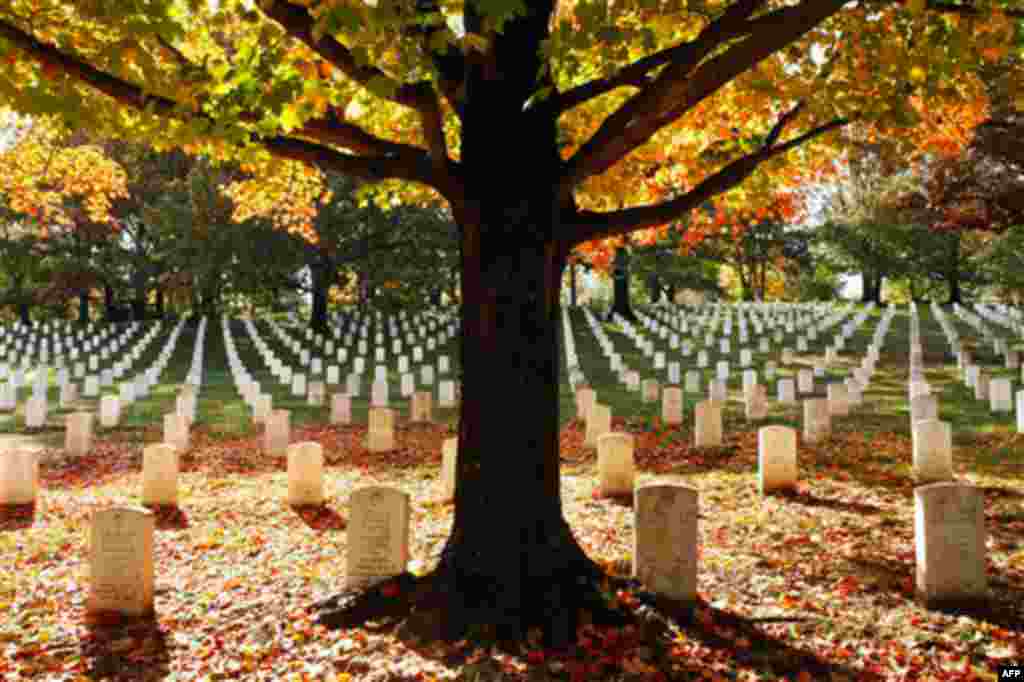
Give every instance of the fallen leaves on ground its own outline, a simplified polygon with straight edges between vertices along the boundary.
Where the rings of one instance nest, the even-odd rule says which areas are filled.
[[[991,604],[972,614],[950,614],[925,610],[914,601],[913,485],[908,476],[910,440],[893,434],[838,433],[827,443],[800,446],[801,481],[795,494],[761,498],[756,488],[756,431],[730,433],[724,447],[696,449],[686,428],[657,425],[652,430],[614,418],[612,428],[635,433],[638,483],[657,476],[676,476],[700,490],[699,605],[689,622],[611,630],[585,624],[571,652],[544,651],[537,643],[514,655],[477,647],[471,640],[450,644],[409,640],[387,627],[329,631],[314,623],[308,606],[340,590],[344,579],[347,503],[352,490],[365,485],[395,485],[412,494],[412,572],[422,575],[432,567],[451,527],[453,505],[437,503],[441,442],[451,435],[443,426],[409,425],[398,428],[398,450],[380,455],[364,449],[365,426],[296,428],[292,441],[320,441],[327,457],[325,507],[293,509],[286,504],[285,458],[263,456],[257,438],[226,440],[195,434],[180,475],[180,507],[156,509],[156,620],[139,623],[123,622],[115,616],[85,622],[88,520],[93,509],[139,502],[141,454],[138,444],[103,441],[85,458],[44,457],[40,505],[0,511],[0,613],[0,676],[9,679],[234,679],[428,682],[432,680],[790,680],[992,680],[996,666],[1024,655],[1024,482],[1013,464],[966,476],[966,453],[958,453],[958,476],[985,488]],[[629,575],[634,517],[630,501],[599,496],[595,453],[583,449],[581,423],[574,421],[562,431],[563,495],[566,518],[586,550],[612,574]],[[627,590],[611,597],[645,624],[655,612]]]

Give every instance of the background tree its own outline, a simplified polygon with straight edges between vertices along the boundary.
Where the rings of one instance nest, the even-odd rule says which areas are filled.
[[[713,199],[737,205],[750,201],[728,193],[739,186],[760,187],[757,175],[785,175],[786,161],[819,166],[839,141],[828,135],[855,118],[897,147],[925,147],[964,133],[937,123],[954,109],[969,130],[984,110],[984,93],[971,73],[990,50],[1010,45],[1015,26],[1003,0],[981,8],[930,0],[885,4],[825,0],[682,3],[657,9],[639,3],[551,3],[377,4],[318,3],[309,8],[281,0],[250,5],[230,0],[181,8],[178,3],[58,3],[53,0],[13,0],[0,9],[0,35],[7,43],[0,61],[0,92],[22,111],[58,110],[71,121],[168,145],[192,145],[250,160],[272,154],[369,180],[393,179],[432,188],[449,203],[460,237],[462,399],[454,524],[436,572],[422,580],[443,604],[444,634],[460,638],[470,624],[497,626],[501,637],[523,637],[530,626],[543,626],[548,646],[572,642],[581,609],[599,606],[602,572],[577,544],[561,513],[558,445],[559,327],[558,292],[568,255],[577,245],[667,225]],[[659,191],[658,170],[686,164],[671,199]],[[505,402],[489,400],[496,385],[520,408],[516,429],[508,430]],[[342,622],[357,610],[342,610],[329,621]]]

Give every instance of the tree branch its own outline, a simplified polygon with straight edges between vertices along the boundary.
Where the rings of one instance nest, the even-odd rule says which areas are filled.
[[[632,151],[649,140],[658,130],[674,121],[742,73],[769,56],[791,44],[842,8],[846,0],[804,0],[798,5],[785,7],[745,22],[750,27],[749,36],[723,53],[704,62],[694,70],[692,64],[673,65],[663,71],[652,84],[644,88],[604,121],[591,138],[569,159],[559,188],[561,197],[569,195],[578,184],[588,177],[602,173]]]
[[[282,136],[263,140],[268,150],[293,159],[319,158],[332,161],[329,167],[339,171],[375,180],[390,177],[413,180],[433,187],[444,183],[427,169],[428,155],[420,148],[387,141],[369,134],[360,128],[336,118],[328,120],[322,119],[310,121],[295,134],[329,144],[347,148],[368,156],[360,157],[343,154],[326,147]],[[190,112],[173,100],[157,95],[148,95],[138,86],[106,73],[39,40],[19,28],[0,19],[0,36],[38,60],[58,65],[64,73],[94,88],[121,104],[138,109],[149,107],[158,115],[183,120],[209,117]],[[458,172],[455,163],[444,159],[444,171],[451,176]],[[246,114],[242,119],[254,121],[259,118],[254,114]],[[323,153],[314,154],[314,147]]]
[[[764,146],[756,152],[744,156],[730,163],[704,180],[685,195],[659,204],[603,213],[584,211],[579,212],[578,219],[570,226],[571,232],[567,237],[574,246],[584,242],[626,234],[636,230],[662,225],[679,218],[688,211],[698,207],[706,201],[736,186],[750,175],[764,162],[825,133],[849,124],[849,119],[835,119],[781,144]],[[771,133],[781,131],[794,117],[794,109],[784,114]]]
[[[601,95],[623,86],[642,88],[654,82],[649,72],[663,65],[670,63],[684,69],[691,68],[718,46],[729,40],[749,33],[752,27],[746,20],[758,7],[764,4],[766,0],[742,0],[728,7],[724,14],[702,30],[696,39],[670,47],[640,59],[625,67],[609,77],[588,82],[552,97],[550,106],[560,114]]]
[[[260,11],[269,18],[280,24],[291,37],[305,44],[324,59],[336,67],[349,78],[366,88],[372,80],[381,80],[393,86],[394,92],[387,100],[418,110],[422,107],[424,94],[432,94],[431,84],[427,81],[411,84],[404,84],[397,81],[378,68],[359,65],[351,51],[331,36],[325,35],[318,40],[313,35],[315,21],[305,7],[293,5],[286,0],[272,0],[259,4]]]
[[[971,4],[964,4],[949,2],[942,0],[928,0],[926,8],[931,11],[951,13],[955,13],[967,16],[979,16],[990,11],[983,11]],[[1024,9],[1003,9],[1002,12],[1008,16],[1018,18],[1024,18]]]

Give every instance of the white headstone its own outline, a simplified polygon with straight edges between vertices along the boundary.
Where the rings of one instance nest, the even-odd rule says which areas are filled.
[[[814,374],[812,370],[806,369],[800,369],[797,374],[798,384],[798,389],[801,394],[808,394],[814,392]]]
[[[398,489],[385,487],[370,487],[354,490],[350,499],[350,514],[346,547],[347,559],[346,589],[365,588],[406,571],[409,558],[409,534],[410,498],[408,494]]]
[[[949,606],[976,606],[981,604],[987,596],[987,581],[985,561],[986,534],[984,512],[984,496],[977,486],[956,483],[936,483],[917,487],[914,492],[915,513],[916,593],[929,608]]]
[[[120,401],[118,397],[113,395],[103,395],[100,401],[100,424],[105,428],[112,428],[118,425],[120,417]]]
[[[93,512],[90,526],[90,586],[86,609],[88,614],[97,615],[114,613],[132,617],[148,617],[154,612],[154,546],[155,514],[143,508],[115,507]]]
[[[39,484],[39,471],[38,456],[36,452],[16,451],[0,452],[0,507],[7,505],[35,505]]]
[[[324,458],[321,444],[314,442],[301,442],[288,446],[287,451],[288,481],[288,503],[292,506],[321,506],[324,501],[324,483],[323,478]]]
[[[442,462],[440,478],[441,494],[441,501],[448,502],[454,500],[456,480],[456,463],[458,447],[458,438],[452,438],[444,439],[442,447]]]
[[[372,407],[369,411],[369,425],[367,441],[367,449],[372,452],[383,452],[395,449],[394,418],[393,410],[381,407]]]
[[[433,396],[430,391],[418,391],[413,394],[410,406],[410,421],[414,422],[427,423],[432,422],[432,408]]]
[[[178,488],[177,483],[179,468],[179,457],[175,446],[165,443],[146,446],[143,451],[143,473],[142,504],[147,505],[165,505],[174,506],[178,504]]]
[[[677,386],[668,386],[662,392],[662,421],[667,425],[680,425],[682,421],[683,395],[682,389]]]
[[[699,506],[698,491],[694,488],[676,483],[651,482],[637,487],[634,494],[634,511],[633,576],[654,593],[680,603],[694,603],[697,598],[697,555]]]
[[[695,447],[716,446],[722,445],[723,434],[721,409],[718,403],[708,400],[697,403],[695,410]]]
[[[66,416],[65,453],[74,456],[83,456],[91,449],[93,413],[77,412]]]
[[[803,439],[809,443],[816,443],[828,438],[831,431],[831,418],[827,399],[808,399],[804,401],[804,422]]]
[[[593,403],[587,418],[584,447],[597,447],[597,438],[611,431],[611,412],[609,406]]]
[[[331,424],[347,424],[351,423],[351,399],[349,395],[342,393],[337,393],[332,395],[331,404]]]
[[[796,392],[793,378],[783,378],[778,380],[777,384],[778,396],[778,401],[781,403],[796,403]]]
[[[798,475],[797,460],[797,435],[794,429],[783,426],[766,426],[758,430],[758,486],[762,495],[777,490],[795,490]]]
[[[290,411],[281,409],[275,409],[267,417],[264,424],[264,452],[274,457],[286,454],[290,441]]]
[[[612,432],[603,435],[597,438],[597,452],[599,479],[601,495],[606,497],[632,495],[633,491],[635,475],[635,468],[633,459],[634,449],[634,439],[631,434]]]
[[[916,479],[921,482],[947,481],[952,479],[952,450],[951,427],[949,423],[933,419],[924,419],[913,424],[912,450],[913,454],[913,472]]]
[[[990,383],[990,406],[992,412],[1010,412],[1014,410],[1012,391],[1012,383],[1010,379],[1006,378],[993,378]]]
[[[849,414],[849,405],[846,385],[838,383],[832,383],[827,385],[827,396],[828,408],[831,415],[836,416],[845,416]]]

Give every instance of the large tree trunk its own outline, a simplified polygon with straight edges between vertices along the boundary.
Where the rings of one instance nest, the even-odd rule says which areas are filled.
[[[79,291],[79,302],[78,323],[81,325],[88,325],[90,321],[89,308],[89,291],[87,289]]]
[[[648,279],[647,286],[648,284],[648,293],[651,304],[656,304],[660,299],[662,288],[660,279],[657,273],[651,273]]]
[[[963,304],[962,290],[959,264],[960,258],[960,238],[955,238],[951,247],[950,270],[948,279],[949,293],[949,297],[948,304]]]
[[[460,350],[462,382],[453,528],[433,574],[427,578],[441,607],[432,609],[444,638],[463,637],[470,626],[482,627],[502,641],[521,639],[532,626],[543,630],[546,648],[561,648],[575,641],[579,614],[582,608],[602,616],[601,601],[596,585],[602,574],[577,543],[564,518],[561,507],[559,437],[560,287],[571,244],[563,239],[556,188],[561,161],[557,147],[555,112],[522,106],[536,89],[541,47],[533,37],[544,34],[552,7],[530,2],[527,16],[511,19],[495,40],[496,64],[471,63],[467,68],[461,152],[465,193],[451,203],[461,234],[461,321]],[[465,9],[467,32],[481,30],[471,2]],[[508,183],[504,168],[527,168],[531,171]],[[517,405],[516,428],[508,428],[508,404]],[[495,387],[499,387],[504,399],[494,401]],[[351,622],[340,616],[327,622]]]
[[[29,303],[20,303],[18,306],[19,316],[21,323],[26,326],[31,326],[30,307]]]
[[[114,294],[113,288],[108,285],[104,285],[104,297],[105,319],[109,322],[113,322],[116,317]]]
[[[570,307],[573,308],[577,307],[578,303],[577,292],[577,286],[576,275],[577,265],[574,261],[570,266],[570,275],[569,279],[570,285]]]
[[[140,322],[145,321],[146,311],[146,302],[143,294],[137,294],[135,298],[132,301],[132,309],[133,321]]]
[[[636,322],[637,318],[632,310],[630,302],[630,284],[629,255],[626,248],[618,247],[616,251],[613,273],[613,302],[608,314],[608,319],[612,319],[615,313],[632,322]]]
[[[312,285],[312,308],[309,327],[319,334],[326,334],[328,330],[327,310],[328,306],[328,292],[330,285],[334,278],[331,265],[321,262],[310,266]]]
[[[536,45],[520,46],[527,37],[518,28],[539,29],[548,23],[546,12],[510,21],[496,48],[499,54],[519,54],[491,72],[481,65],[470,66],[462,149],[467,199],[455,214],[461,228],[461,363],[463,375],[453,530],[440,559],[439,574],[451,582],[444,616],[449,634],[476,623],[496,626],[499,635],[521,637],[529,626],[541,626],[549,642],[573,642],[586,576],[596,577],[595,568],[575,540],[562,514],[560,487],[559,424],[560,290],[569,247],[559,240],[559,213],[554,192],[559,162],[554,113],[541,111],[522,112],[522,103],[534,89],[538,66]],[[508,167],[532,169],[512,186],[495,173],[494,158],[502,158]],[[508,429],[508,403],[519,405],[516,429]],[[467,5],[467,30],[475,30],[472,9]],[[501,386],[507,400],[493,401],[495,386]],[[496,138],[495,128],[508,132]]]
[[[162,288],[157,288],[156,293],[156,312],[159,319],[163,319],[165,315],[165,302],[164,293]]]

